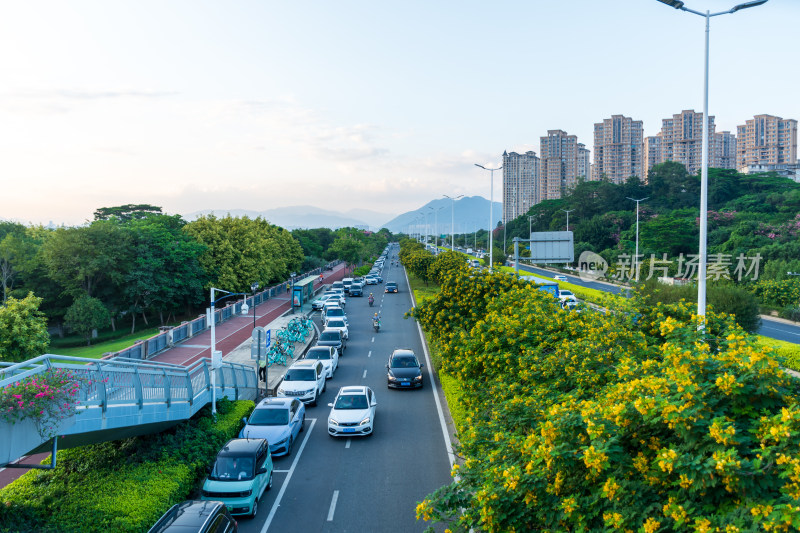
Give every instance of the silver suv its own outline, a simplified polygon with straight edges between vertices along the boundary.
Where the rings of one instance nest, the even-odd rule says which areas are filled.
[[[326,371],[322,362],[317,360],[300,360],[291,365],[287,370],[277,391],[277,396],[291,397],[296,398],[303,402],[313,406],[316,406],[319,396],[326,390]]]

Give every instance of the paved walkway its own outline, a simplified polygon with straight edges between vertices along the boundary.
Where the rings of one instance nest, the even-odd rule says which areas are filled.
[[[250,344],[253,325],[253,313],[255,313],[257,327],[268,326],[272,329],[281,329],[293,316],[282,317],[291,310],[288,292],[285,296],[273,298],[257,306],[247,315],[238,315],[220,324],[215,327],[216,349],[222,351],[223,360],[256,366],[256,362],[250,358]],[[149,361],[177,364],[186,366],[202,358],[210,358],[211,350],[211,336],[208,330],[176,345],[152,357]],[[323,279],[314,283],[315,292],[328,285],[345,277],[345,264],[339,264],[331,271],[323,272]],[[4,487],[29,470],[20,468],[0,468],[0,488]],[[279,383],[287,367],[274,365],[270,367],[269,384],[270,390],[274,390]],[[18,462],[29,464],[37,464],[51,456],[48,452],[20,458]],[[309,335],[305,344],[296,346],[296,354],[301,355],[314,337]],[[310,303],[306,303],[301,310],[305,313],[310,312]],[[295,313],[300,314],[295,307]]]

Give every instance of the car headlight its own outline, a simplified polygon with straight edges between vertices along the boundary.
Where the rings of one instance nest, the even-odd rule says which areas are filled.
[[[305,394],[313,392],[316,388],[317,387],[313,387],[308,389],[303,393]]]
[[[283,439],[273,444],[274,446],[278,446],[282,445],[287,442],[287,441],[289,437],[288,436]]]
[[[394,375],[390,372],[387,373],[387,378],[392,381],[394,381],[396,379]]]
[[[331,417],[329,419],[329,424],[335,425],[339,425],[339,422],[335,419]]]
[[[283,388],[279,387],[277,391],[277,394],[285,394],[285,390]]]
[[[422,380],[422,376],[421,374],[417,376],[413,379],[416,381],[420,381]]]
[[[366,425],[370,423],[370,417],[367,417],[361,421],[359,425]]]

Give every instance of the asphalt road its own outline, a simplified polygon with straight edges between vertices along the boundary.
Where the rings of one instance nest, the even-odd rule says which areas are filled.
[[[415,321],[402,318],[411,305],[409,290],[401,268],[388,266],[383,271],[384,281],[397,281],[400,291],[396,294],[383,294],[384,284],[369,287],[363,298],[348,298],[346,311],[349,322],[350,338],[336,374],[327,383],[327,388],[317,407],[307,407],[305,430],[290,456],[274,459],[274,487],[262,497],[255,519],[238,518],[240,531],[246,533],[273,531],[288,532],[411,532],[424,530],[428,524],[415,520],[415,506],[437,488],[451,482],[449,460],[443,432],[426,366],[424,388],[416,390],[387,390],[385,362],[394,348],[410,348],[424,361],[424,354]],[[358,438],[332,438],[327,433],[328,402],[332,402],[339,388],[347,385],[367,385],[374,391],[378,402],[373,436]],[[370,318],[377,309],[382,316],[382,330],[375,334]],[[367,298],[370,291],[376,295],[375,306],[370,309]]]
[[[795,343],[800,343],[800,327],[790,324],[762,317],[762,325],[758,332],[760,335],[779,340]],[[581,280],[578,276],[566,275],[569,283],[584,287],[595,289],[616,294],[620,293],[622,289],[616,286],[604,283],[596,282],[588,282]],[[520,265],[520,269],[536,275],[551,277],[555,274],[550,271],[524,265]]]

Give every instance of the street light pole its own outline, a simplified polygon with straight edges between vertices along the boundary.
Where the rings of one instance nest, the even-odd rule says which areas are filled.
[[[253,297],[253,319],[254,317],[253,326],[254,331],[256,327],[256,309],[255,294],[257,290],[259,287],[259,283],[254,281],[251,285],[251,289]]]
[[[640,199],[634,199],[629,197],[625,197],[628,199],[636,202],[636,232],[634,264],[636,280],[638,283],[639,275],[639,260],[638,256],[639,246],[639,203],[650,198],[648,197]]]
[[[211,364],[212,368],[211,377],[212,401],[212,416],[216,416],[216,373],[217,369],[221,364],[221,353],[216,350],[215,324],[216,320],[215,311],[215,291],[228,295],[232,294],[228,291],[226,291],[212,287],[210,290],[210,318],[211,346]]]
[[[490,199],[489,222],[488,228],[489,232],[489,252],[490,256],[489,269],[492,273],[493,265],[493,194],[494,190],[493,183],[493,172],[496,170],[500,170],[503,168],[503,164],[497,168],[487,168],[479,164],[474,164],[479,168],[490,171]]]
[[[575,210],[576,209],[564,210],[566,209],[562,209],[560,210],[566,213],[566,231],[569,231],[569,213]]]
[[[698,315],[700,319],[698,329],[705,329],[706,301],[707,238],[707,207],[708,185],[708,94],[710,17],[734,13],[740,10],[759,6],[764,4],[769,0],[755,0],[739,4],[727,11],[712,13],[708,11],[704,13],[686,8],[682,0],[657,0],[667,5],[705,18],[705,52],[704,75],[703,114],[702,151],[701,182],[699,255],[698,278]]]
[[[452,200],[451,217],[451,251],[454,251],[454,238],[455,234],[454,217],[455,201],[460,198],[464,196],[463,194],[455,197],[450,196],[445,194],[444,196]]]

